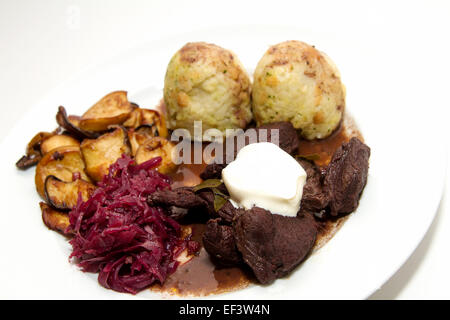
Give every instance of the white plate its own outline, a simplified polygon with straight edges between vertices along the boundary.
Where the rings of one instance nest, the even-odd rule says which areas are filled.
[[[103,288],[96,282],[96,275],[81,272],[76,266],[67,262],[71,247],[64,238],[43,226],[38,204],[40,200],[34,188],[34,169],[22,172],[15,168],[14,163],[23,154],[26,143],[38,131],[52,130],[56,127],[55,114],[59,105],[64,105],[70,114],[80,114],[106,93],[119,89],[128,91],[131,100],[144,107],[153,107],[160,98],[166,66],[173,53],[186,42],[199,40],[212,42],[235,51],[248,69],[252,70],[269,45],[289,39],[299,39],[315,45],[330,56],[338,65],[347,88],[347,107],[355,118],[372,150],[368,182],[357,210],[332,240],[286,278],[278,280],[270,286],[252,286],[243,290],[209,297],[219,299],[303,299],[366,298],[383,284],[405,261],[419,243],[432,221],[442,193],[445,168],[445,153],[439,140],[425,138],[422,132],[433,133],[434,129],[426,114],[420,113],[421,91],[408,94],[413,78],[407,77],[408,57],[400,63],[382,50],[376,41],[357,42],[331,34],[322,34],[310,30],[279,27],[229,27],[185,34],[146,44],[100,65],[80,73],[55,90],[23,117],[2,143],[1,174],[2,216],[0,238],[0,296],[7,298],[46,298],[121,299],[159,298],[160,294],[145,291],[135,296],[117,293]],[[434,162],[424,170],[422,165],[427,161]],[[423,154],[432,156],[432,160],[422,159]]]

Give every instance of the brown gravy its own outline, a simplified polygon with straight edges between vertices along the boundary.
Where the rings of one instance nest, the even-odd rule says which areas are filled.
[[[342,122],[334,133],[325,139],[321,140],[309,140],[301,139],[298,151],[298,155],[303,156],[314,156],[319,159],[313,159],[318,166],[325,166],[329,163],[334,152],[344,143],[349,141],[351,137],[357,136],[363,143],[364,141],[354,122],[351,117],[346,115]]]
[[[245,267],[220,268],[213,263],[203,246],[198,254],[186,263],[181,265],[166,281],[163,285],[153,285],[151,290],[182,296],[202,296],[233,291],[244,288],[253,283],[257,283],[251,271]],[[353,135],[364,141],[352,119],[346,115],[338,129],[328,139],[309,141],[301,139],[298,155],[308,156],[315,155],[315,161],[318,166],[327,166],[333,154],[342,143],[347,142]],[[175,173],[171,175],[173,182],[173,188],[184,186],[193,186],[203,181],[199,176],[206,166],[206,162],[201,164],[181,164]],[[313,253],[318,250],[330,240],[347,219],[348,215],[334,220],[330,220],[320,224],[318,235],[313,249]],[[205,226],[201,224],[186,225],[182,228],[191,228],[194,240],[202,244],[202,238]]]
[[[207,165],[203,160],[201,164],[194,164],[193,158],[190,164],[181,164],[174,173],[170,175],[172,179],[172,188],[176,188],[184,186],[194,186],[202,182],[200,175],[204,170]],[[204,143],[203,148],[208,144]]]
[[[151,289],[163,292],[183,296],[203,296],[211,294],[217,294],[237,290],[248,286],[250,283],[255,282],[250,271],[244,268],[233,267],[231,268],[219,268],[212,262],[206,250],[202,247],[197,256],[195,256],[188,262],[179,266],[175,273],[170,276],[162,286],[156,285]],[[202,245],[202,238],[205,227],[203,224],[188,225],[192,230],[193,235],[192,239],[197,241]]]

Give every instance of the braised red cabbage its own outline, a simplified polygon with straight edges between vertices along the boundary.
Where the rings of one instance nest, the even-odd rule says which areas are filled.
[[[84,272],[99,272],[98,280],[101,285],[112,290],[134,294],[156,282],[163,283],[169,275],[176,270],[178,263],[175,259],[183,250],[187,249],[191,252],[199,248],[198,243],[190,241],[190,237],[182,239],[180,225],[175,221],[166,215],[164,209],[160,207],[151,207],[146,203],[147,196],[155,191],[170,187],[170,179],[154,169],[161,161],[160,156],[137,166],[129,156],[124,155],[110,167],[109,172],[98,185],[99,187],[89,199],[84,203],[80,196],[77,204],[69,214],[70,222],[69,230],[73,232],[75,236],[70,241],[73,251],[70,257],[75,259]]]

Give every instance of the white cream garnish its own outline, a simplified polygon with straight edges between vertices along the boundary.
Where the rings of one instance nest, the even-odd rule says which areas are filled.
[[[254,206],[260,207],[275,213],[287,216],[296,216],[299,209],[304,185],[307,177],[306,173],[299,163],[290,155],[273,143],[264,142],[250,144],[246,146],[239,151],[235,160],[229,164],[222,172],[222,179],[230,195],[232,202],[237,205],[246,209],[250,209]]]

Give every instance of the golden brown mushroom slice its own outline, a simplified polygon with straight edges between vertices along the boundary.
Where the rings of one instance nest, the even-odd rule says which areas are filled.
[[[115,91],[105,96],[87,111],[82,116],[79,122],[80,129],[88,131],[106,131],[112,125],[117,125],[121,124],[126,120],[127,120],[134,108],[128,100],[126,91]]]
[[[145,125],[143,125],[135,129],[132,128],[128,130],[128,136],[130,143],[132,151],[132,155],[135,156],[139,147],[145,143],[148,140],[154,137],[155,137],[154,132],[154,127]]]
[[[39,162],[36,168],[35,181],[37,191],[41,197],[45,199],[45,181],[48,175],[52,175],[63,181],[68,182],[72,182],[74,173],[79,173],[82,180],[91,181],[85,172],[85,165],[79,147],[75,146],[65,146],[53,150],[45,155]]]
[[[77,179],[71,182],[65,182],[61,180],[54,176],[50,175],[51,176],[47,176],[45,183],[45,196],[47,203],[56,209],[61,210],[71,210],[76,206],[80,192],[83,201],[87,201],[91,195],[92,195],[96,188],[94,185],[88,182],[81,179]]]
[[[25,155],[16,162],[16,166],[20,169],[24,170],[32,166],[37,164],[42,158],[41,148],[41,144],[48,138],[53,136],[53,133],[45,132],[40,132],[34,136],[30,141],[27,146]]]
[[[145,143],[148,139],[152,138],[152,136],[147,134],[146,132],[139,132],[134,129],[129,129],[128,132],[128,137],[131,149],[131,153],[134,158],[137,152],[137,151],[141,145]]]
[[[55,149],[62,147],[69,146],[79,147],[80,146],[80,142],[76,139],[68,135],[60,134],[62,135],[54,135],[44,140],[41,144],[41,154],[44,155],[50,152]]]
[[[145,128],[153,137],[158,136],[162,137],[167,138],[168,132],[166,125],[165,120],[162,114],[155,110],[139,108],[135,108],[132,112],[127,120],[123,123],[124,127],[137,129],[141,128]]]
[[[68,213],[59,211],[54,209],[44,202],[40,202],[40,206],[42,214],[42,219],[44,223],[48,228],[52,230],[57,231],[65,235],[67,235],[66,231],[70,224],[69,217]]]
[[[156,157],[161,157],[162,159],[161,163],[157,168],[158,171],[165,174],[171,172],[175,170],[177,166],[172,160],[172,156],[175,149],[175,145],[167,139],[160,137],[152,137],[139,147],[136,153],[135,159],[138,165],[149,160]]]
[[[145,109],[141,109],[142,117],[141,122],[141,126],[151,126],[153,130],[154,134],[154,136],[159,136],[167,139],[168,133],[164,116],[162,114],[155,110]]]
[[[68,116],[66,111],[64,107],[60,106],[58,109],[58,112],[56,116],[56,120],[60,127],[64,129],[76,137],[81,140],[87,138],[96,139],[100,134],[100,133],[83,130],[79,127],[81,117],[72,115]]]
[[[98,181],[102,180],[104,175],[107,175],[109,171],[109,166],[124,154],[130,154],[131,152],[129,144],[127,132],[123,127],[117,127],[114,131],[104,134],[96,139],[85,139],[81,144],[81,151],[86,164],[86,172],[93,180]]]
[[[124,121],[122,125],[127,128],[136,128],[140,126],[141,122],[141,109],[138,107],[137,107],[133,109],[128,118]]]

